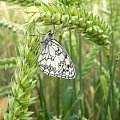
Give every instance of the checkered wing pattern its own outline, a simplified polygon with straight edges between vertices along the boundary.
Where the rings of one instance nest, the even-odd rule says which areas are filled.
[[[54,39],[52,39],[46,43],[41,43],[41,48],[39,54],[38,60],[38,64],[42,71],[48,75],[50,76],[54,76],[61,77],[67,79],[71,79],[75,78],[76,73],[74,67],[74,66],[66,50],[62,47],[60,43]]]

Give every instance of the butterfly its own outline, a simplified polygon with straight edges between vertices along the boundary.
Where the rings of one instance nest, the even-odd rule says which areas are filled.
[[[76,75],[75,69],[73,64],[67,52],[63,46],[62,48],[62,45],[56,40],[52,38],[52,37],[54,33],[51,29],[50,31],[46,33],[46,35],[42,38],[41,45],[39,52],[38,59],[38,66],[40,67],[41,71],[42,71],[46,74],[50,76],[54,76],[63,78],[68,79],[74,79]]]

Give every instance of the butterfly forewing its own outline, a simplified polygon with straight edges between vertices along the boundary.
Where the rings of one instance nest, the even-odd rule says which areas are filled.
[[[51,76],[55,76],[64,78],[69,79],[73,79],[75,76],[76,75],[74,67],[72,62],[68,54],[65,49],[65,48],[62,47],[59,43],[59,42],[54,39],[49,40],[47,43],[41,43],[41,47],[38,59],[38,64],[42,71],[48,75]]]

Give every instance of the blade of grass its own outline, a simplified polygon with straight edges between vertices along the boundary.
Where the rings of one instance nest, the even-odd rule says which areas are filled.
[[[57,78],[56,93],[56,108],[57,114],[57,118],[59,118],[60,112],[60,78]]]
[[[51,79],[47,81],[49,82],[49,84],[48,88],[49,86],[49,99],[50,107],[50,111],[53,111],[53,103],[52,94],[53,88],[52,90],[52,85],[51,81],[52,83]]]
[[[72,60],[73,58],[73,53],[72,50],[73,52],[72,43],[72,37],[71,39],[72,36],[70,28],[69,30],[69,34],[70,46],[70,55]],[[75,102],[77,99],[76,86],[76,82],[74,78],[73,80],[73,85],[75,97]],[[76,103],[75,108],[75,112],[77,115],[78,111],[78,105]]]
[[[105,119],[107,118],[107,114],[109,103],[110,105],[111,115],[113,120],[116,119],[115,103],[114,90],[114,85],[113,87],[114,79],[114,73],[112,68],[113,66],[114,63],[115,65],[114,60],[114,49],[115,45],[114,40],[114,33],[112,32],[111,40],[112,46],[112,51],[111,58],[112,59],[108,58],[108,64],[110,79],[110,85],[108,94],[106,106],[106,110]],[[113,15],[113,9],[112,0],[109,0],[110,6],[110,12],[111,10],[110,19],[111,29],[114,30],[113,27],[113,23],[112,19]]]
[[[40,84],[40,89],[43,100],[45,109],[45,118],[46,120],[49,119],[48,115],[47,106],[44,93],[43,91],[43,87],[41,78],[39,78]]]
[[[79,96],[82,97],[83,97],[84,93],[83,85],[84,87],[83,83],[82,76],[82,44],[81,33],[79,33],[78,36],[78,42],[79,40],[78,44],[78,48],[79,52],[78,51],[79,61],[79,80],[80,88],[80,92]],[[83,116],[85,111],[84,110],[84,102],[85,104],[84,99],[81,99],[80,102],[81,117],[82,116]]]

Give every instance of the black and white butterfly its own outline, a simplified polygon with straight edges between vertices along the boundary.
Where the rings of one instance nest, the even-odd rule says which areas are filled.
[[[54,33],[54,32],[50,30],[43,38],[41,42],[41,47],[39,53],[38,60],[38,64],[42,71],[48,75],[50,76],[54,76],[61,77],[67,79],[71,79],[75,78],[76,74],[74,66],[66,50],[62,47],[60,43],[54,39],[52,37]]]

